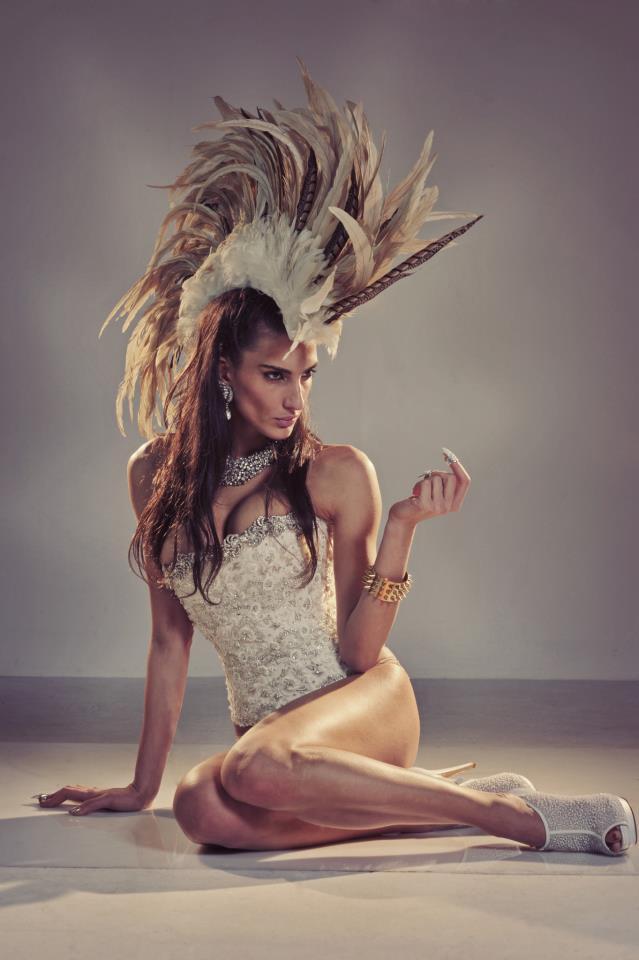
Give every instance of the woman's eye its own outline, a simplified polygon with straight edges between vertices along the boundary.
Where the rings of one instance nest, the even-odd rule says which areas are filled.
[[[281,379],[282,375],[279,371],[269,371],[264,374],[265,378],[269,380],[272,378]],[[311,370],[304,374],[304,376],[307,380],[312,378],[312,377],[316,372],[316,370]],[[274,380],[270,382],[275,382]]]

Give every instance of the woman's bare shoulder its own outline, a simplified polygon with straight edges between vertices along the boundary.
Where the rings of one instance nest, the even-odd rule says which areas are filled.
[[[148,440],[135,450],[128,460],[127,469],[130,497],[135,513],[139,517],[152,490],[152,482],[161,460],[162,453],[164,449],[164,438],[160,436]]]
[[[344,499],[348,497],[350,491],[356,491],[363,474],[375,473],[374,467],[366,452],[350,444],[325,444],[313,462],[312,491],[314,502],[322,507],[315,512],[333,521],[344,505]]]
[[[323,444],[322,448],[316,459],[321,464],[324,469],[329,471],[339,469],[348,471],[354,469],[358,463],[367,462],[371,463],[368,456],[365,452],[351,444]]]
[[[151,438],[140,445],[131,455],[129,459],[129,463],[143,463],[150,464],[155,467],[159,466],[160,459],[165,449],[166,443],[166,437],[161,435]]]

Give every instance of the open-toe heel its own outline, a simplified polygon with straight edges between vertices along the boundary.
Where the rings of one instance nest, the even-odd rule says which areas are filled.
[[[629,803],[625,798],[606,793],[574,796],[561,796],[534,791],[521,793],[521,798],[541,817],[546,835],[544,845],[532,849],[554,851],[599,853],[611,856],[623,855],[633,845],[637,843],[637,825],[634,813]],[[622,837],[620,850],[612,850],[605,841],[606,834],[614,827],[618,827]]]

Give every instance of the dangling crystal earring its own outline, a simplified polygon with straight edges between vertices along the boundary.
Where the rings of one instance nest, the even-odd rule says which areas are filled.
[[[231,385],[219,379],[219,385],[222,391],[226,405],[225,410],[227,420],[231,419],[230,403],[233,398],[233,391]]]

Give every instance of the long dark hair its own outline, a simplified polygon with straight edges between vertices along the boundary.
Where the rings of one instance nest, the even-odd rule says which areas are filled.
[[[195,585],[207,602],[212,603],[206,592],[223,563],[223,547],[215,528],[212,506],[231,446],[231,429],[225,413],[225,402],[218,383],[220,355],[225,356],[233,366],[238,366],[244,350],[252,348],[263,331],[287,334],[279,308],[271,297],[251,287],[229,290],[211,301],[200,318],[197,345],[192,358],[173,384],[164,402],[163,415],[166,432],[154,440],[158,464],[153,480],[153,490],[139,518],[136,530],[129,547],[129,564],[135,558],[140,576],[144,579],[145,558],[150,558],[159,569],[162,545],[170,532],[175,536],[171,569],[177,558],[177,535],[180,528],[186,531],[194,552],[193,577]],[[315,574],[317,566],[317,523],[306,481],[309,464],[323,446],[320,439],[311,429],[305,408],[288,438],[275,441],[276,455],[271,476],[266,484],[266,511],[268,516],[273,493],[280,492],[287,498],[304,535],[308,551],[305,566],[299,574],[300,588],[308,584]],[[204,555],[211,557],[211,571],[203,588],[201,578]],[[172,403],[176,412],[170,425],[168,410]],[[168,586],[162,578],[157,585]]]

